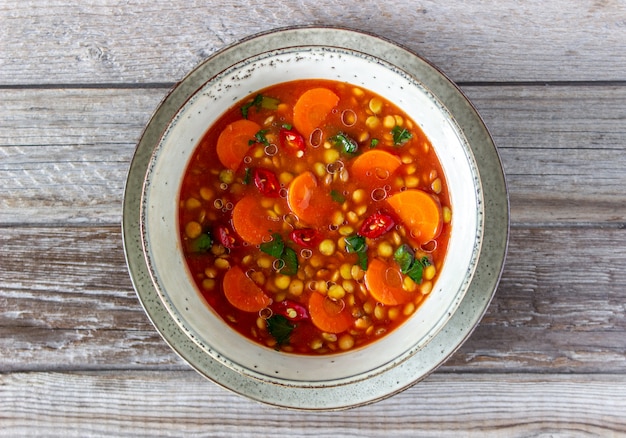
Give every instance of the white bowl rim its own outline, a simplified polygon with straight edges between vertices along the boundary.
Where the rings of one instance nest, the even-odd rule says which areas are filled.
[[[278,30],[254,36],[215,54],[188,75],[169,95],[154,114],[139,143],[129,171],[124,203],[123,235],[127,261],[135,289],[144,308],[157,329],[172,348],[202,374],[219,384],[250,398],[274,405],[302,409],[335,409],[359,405],[386,397],[407,387],[426,376],[455,351],[469,334],[482,316],[496,288],[502,268],[508,239],[508,202],[504,177],[498,155],[490,135],[474,108],[456,86],[430,64],[399,46],[379,37],[347,29],[324,27],[299,27]],[[173,115],[208,79],[219,72],[213,71],[239,60],[245,55],[252,56],[268,49],[275,50],[295,46],[339,46],[351,50],[363,51],[364,46],[379,53],[371,54],[416,76],[442,101],[463,133],[476,157],[484,202],[485,224],[485,241],[480,247],[476,270],[465,295],[447,323],[421,351],[427,351],[426,361],[420,351],[419,359],[411,355],[381,373],[370,374],[363,379],[317,384],[314,391],[308,390],[311,385],[278,381],[240,372],[217,357],[207,357],[206,353],[173,318],[154,285],[146,261],[139,226],[137,189],[143,187],[143,178],[157,139],[162,136],[162,126],[166,126]]]

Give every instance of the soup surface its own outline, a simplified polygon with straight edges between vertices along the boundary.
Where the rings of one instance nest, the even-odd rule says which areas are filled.
[[[411,316],[430,292],[443,263],[448,242],[452,212],[445,178],[433,147],[415,122],[392,103],[372,92],[347,83],[324,80],[299,80],[269,87],[232,107],[208,130],[194,152],[183,179],[179,202],[180,238],[189,271],[209,306],[236,331],[260,344],[286,352],[302,354],[327,354],[354,349],[381,338]]]

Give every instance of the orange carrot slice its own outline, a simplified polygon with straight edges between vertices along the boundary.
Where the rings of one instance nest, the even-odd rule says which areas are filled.
[[[315,175],[308,171],[297,176],[289,185],[287,199],[289,207],[300,220],[312,226],[322,226],[327,224],[328,220],[328,216],[331,212],[333,207],[332,200],[329,193],[321,187],[319,187]]]
[[[216,148],[219,160],[226,167],[233,170],[237,170],[246,154],[248,153],[250,146],[249,141],[254,139],[256,133],[258,133],[261,129],[260,125],[252,121],[246,119],[242,119],[227,125],[218,138]]]
[[[351,167],[351,171],[354,176],[360,179],[365,180],[365,179],[379,182],[388,178],[401,166],[402,162],[399,157],[383,150],[370,150],[355,158]]]
[[[280,228],[280,222],[270,217],[264,207],[260,204],[260,200],[253,196],[249,195],[244,197],[237,203],[233,209],[232,220],[234,229],[239,236],[245,241],[251,244],[257,245],[270,240],[272,232]]]
[[[347,330],[354,324],[354,319],[349,310],[342,301],[334,301],[327,297],[317,292],[313,292],[309,298],[308,307],[310,316],[313,323],[318,329],[328,333],[339,333]]]
[[[248,312],[257,312],[266,307],[271,303],[271,299],[265,293],[265,292],[256,285],[253,280],[248,277],[239,266],[234,266],[225,273],[223,280],[223,291],[228,301],[235,307],[240,310]]]
[[[435,238],[440,234],[442,227],[442,220],[441,207],[439,203],[434,197],[427,193],[417,189],[397,193],[387,198],[387,202],[395,212],[410,232],[411,237],[419,243],[425,243]]]
[[[303,93],[294,106],[293,115],[293,123],[296,130],[302,134],[305,138],[309,137],[312,131],[319,127],[339,101],[339,97],[335,93],[328,89],[324,88],[313,88]]]
[[[364,278],[366,286],[371,296],[377,301],[386,305],[395,305],[407,303],[413,298],[413,293],[403,290],[403,277],[399,268],[396,264],[389,264],[379,259],[375,258],[368,263],[368,267]]]

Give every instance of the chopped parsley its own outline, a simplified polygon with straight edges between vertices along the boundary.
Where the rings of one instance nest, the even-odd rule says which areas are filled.
[[[212,241],[211,237],[209,233],[204,233],[189,243],[189,250],[194,253],[204,253],[208,251],[212,245]]]
[[[333,201],[339,203],[339,204],[343,204],[345,201],[346,200],[344,195],[338,191],[333,189],[332,191],[331,189],[330,195]]]
[[[284,242],[280,234],[276,233],[272,235],[273,239],[271,241],[260,244],[260,250],[276,258],[280,258],[282,255],[285,247]]]
[[[268,331],[272,337],[276,340],[277,346],[288,344],[292,332],[295,327],[287,318],[278,314],[276,314],[267,319],[267,325]]]
[[[410,277],[414,281],[419,284],[422,280],[423,269],[431,264],[428,258],[424,256],[420,259],[416,258],[414,252],[407,244],[403,244],[394,252],[394,259],[398,264],[402,273]]]
[[[413,262],[414,258],[414,252],[408,244],[403,244],[395,251],[394,255],[394,259],[398,264],[400,268],[401,272],[406,273],[410,267]]]
[[[245,174],[243,180],[243,184],[248,185],[249,185],[251,180],[252,172],[251,168],[247,167],[245,169]]]
[[[261,107],[263,97],[261,94],[257,94],[253,100],[248,102],[241,107],[241,113],[244,119],[248,119],[248,114],[251,107],[255,107],[258,111]]]
[[[367,245],[363,236],[357,235],[354,235],[343,238],[346,244],[346,251],[349,253],[355,253],[357,254],[360,267],[364,270],[367,270],[368,263],[367,254]]]
[[[354,154],[358,151],[358,146],[357,142],[345,134],[340,132],[334,136],[328,139],[330,142],[341,151],[348,154]]]
[[[282,256],[279,258],[283,261],[283,265],[280,271],[281,274],[289,276],[297,275],[298,265],[298,261],[296,252],[291,248],[285,246]]]
[[[266,135],[268,131],[267,129],[263,129],[263,130],[258,131],[255,135],[254,139],[249,140],[248,144],[251,146],[258,143],[268,146],[270,145],[269,141],[266,137]]]
[[[370,147],[371,149],[376,148],[379,142],[379,139],[375,138],[372,138],[370,142]]]
[[[254,108],[258,111],[263,108],[273,110],[277,109],[280,102],[278,99],[270,97],[257,94],[254,99],[241,106],[241,113],[244,119],[247,119],[251,108]]]
[[[260,250],[265,253],[272,256],[280,261],[280,268],[279,270],[281,274],[291,276],[296,275],[299,266],[296,252],[292,249],[286,246],[283,239],[280,234],[276,233],[272,235],[273,239],[271,241],[260,244]]]
[[[393,141],[395,146],[401,146],[403,145],[412,138],[411,132],[406,129],[396,125],[392,130],[391,133],[393,137]]]

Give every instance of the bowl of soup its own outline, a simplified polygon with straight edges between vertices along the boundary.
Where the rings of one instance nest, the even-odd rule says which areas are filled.
[[[146,313],[168,344],[197,371],[221,386],[252,399],[277,406],[299,409],[342,409],[381,400],[418,382],[444,362],[462,343],[478,323],[496,289],[505,256],[508,232],[508,204],[503,172],[493,141],[476,111],[459,89],[431,64],[406,49],[379,37],[347,29],[303,27],[278,30],[251,37],[217,52],[185,77],[158,107],[143,134],[130,167],[124,202],[123,235],[130,276]]]

